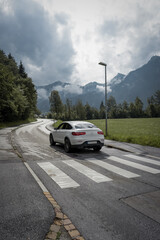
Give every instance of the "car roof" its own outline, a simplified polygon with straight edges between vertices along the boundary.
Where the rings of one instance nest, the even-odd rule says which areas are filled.
[[[80,121],[76,120],[78,121],[64,121],[64,123],[69,123],[74,125],[79,124],[88,124],[88,123],[92,124],[92,123],[85,121]]]
[[[68,123],[73,126],[80,124],[91,124],[95,126],[97,128],[95,125],[89,122],[85,121],[65,121],[62,123]]]

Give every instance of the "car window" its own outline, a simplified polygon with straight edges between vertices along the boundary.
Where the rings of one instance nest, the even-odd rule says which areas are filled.
[[[66,123],[65,129],[69,129],[67,130],[72,129],[72,126],[70,124]]]
[[[89,123],[81,123],[76,125],[75,126],[76,129],[91,128],[93,128],[97,127],[93,124]]]
[[[59,125],[57,129],[64,129],[64,123],[63,123]]]
[[[72,126],[70,124],[66,123],[61,123],[63,124],[59,125],[58,129],[72,129]]]

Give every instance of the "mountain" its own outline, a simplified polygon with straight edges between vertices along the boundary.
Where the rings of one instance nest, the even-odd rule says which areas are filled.
[[[73,105],[80,99],[81,100],[83,104],[89,103],[90,105],[91,106],[99,108],[101,101],[104,101],[104,84],[102,84],[95,82],[91,82],[87,84],[84,86],[75,85],[68,83],[63,83],[59,81],[49,85],[41,86],[37,86],[36,88],[38,95],[38,101],[37,106],[43,113],[49,111],[49,98],[51,91],[56,90],[58,91],[60,96],[63,103],[65,103],[65,102],[67,98],[71,100]]]
[[[111,87],[109,88],[111,88],[116,85],[120,83],[124,80],[126,76],[124,74],[118,73],[110,82],[108,85]]]
[[[123,81],[117,84],[112,85],[112,90],[111,95],[115,97],[116,101],[119,103],[123,102],[125,100],[128,102],[133,102],[137,96],[141,99],[145,106],[147,103],[147,98],[154,94],[156,90],[160,90],[160,57],[158,56],[153,56],[148,63],[139,68],[135,70],[130,72],[123,80]]]
[[[160,90],[160,56],[153,56],[148,63],[137,69],[129,73],[126,76],[120,73],[117,74],[110,82],[107,87],[108,97],[111,95],[115,98],[117,103],[121,103],[125,100],[129,103],[134,101],[137,96],[141,99],[145,107],[147,103],[147,98],[152,96],[156,92],[154,91]],[[38,86],[36,87],[38,95],[38,102],[37,107],[43,112],[49,112],[49,97],[52,90],[57,90],[64,104],[68,97],[72,102],[72,104],[76,104],[76,102],[80,99],[83,104],[89,103],[92,106],[99,108],[101,101],[105,102],[104,101],[104,84],[99,83],[95,82],[91,82],[83,86],[70,84],[71,83],[65,83],[58,81],[51,84],[43,86]]]

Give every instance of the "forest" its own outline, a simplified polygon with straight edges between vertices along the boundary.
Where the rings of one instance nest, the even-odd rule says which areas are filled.
[[[36,110],[37,99],[37,95],[34,84],[33,84],[32,80],[27,74],[23,65],[22,61],[20,61],[19,67],[17,64],[14,58],[11,54],[6,55],[3,51],[4,50],[0,50],[0,122],[11,122],[21,120],[25,120],[31,117],[33,117],[37,109]]]
[[[70,99],[66,99],[66,103],[64,105],[62,102],[58,91],[54,90],[53,90],[49,98],[50,104],[50,113],[48,113],[48,118],[52,118],[64,120],[81,120],[100,119],[104,119],[105,117],[105,106],[103,102],[101,102],[99,109],[92,107],[87,103],[84,106],[80,100],[74,105],[72,105],[72,103]],[[107,100],[107,117],[111,119],[126,118],[143,118],[160,117],[160,90],[157,90],[154,95],[147,99],[148,104],[146,108],[144,110],[143,103],[138,97],[137,97],[134,102],[128,103],[125,101],[121,104],[117,104],[115,98],[111,95]]]

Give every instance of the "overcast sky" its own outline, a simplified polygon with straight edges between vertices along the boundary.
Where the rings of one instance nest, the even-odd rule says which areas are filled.
[[[160,55],[160,0],[40,0],[0,0],[0,47],[6,54],[11,53],[15,58],[17,62],[22,61],[28,74],[36,85],[44,85],[52,83],[56,81],[70,82],[82,85],[92,81],[96,81],[100,83],[104,82],[104,67],[97,64],[101,61],[107,63],[107,75],[109,80],[115,76],[118,72],[125,74],[145,64],[154,55]]]

